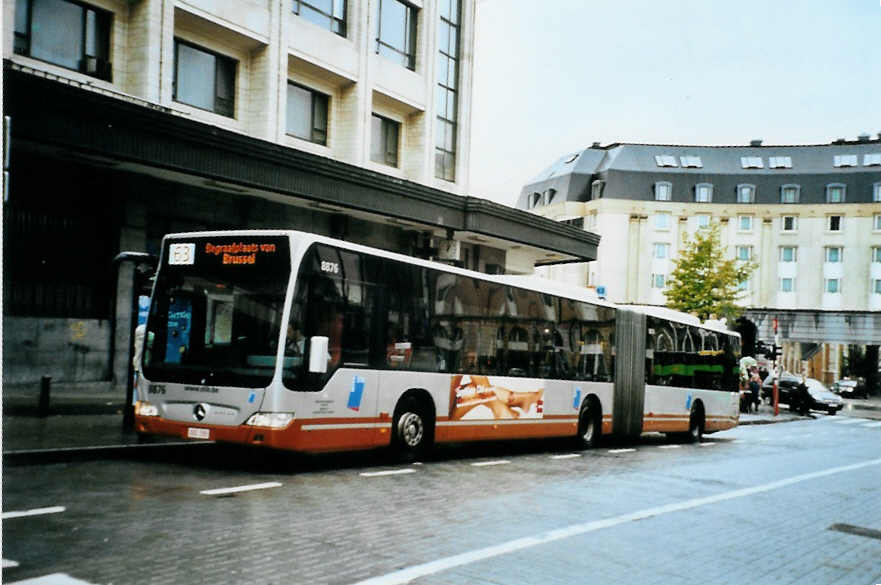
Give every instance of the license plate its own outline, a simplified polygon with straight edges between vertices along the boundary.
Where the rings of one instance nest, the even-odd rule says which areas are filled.
[[[210,438],[210,430],[205,428],[199,428],[189,427],[187,433],[187,437],[195,439],[204,439],[206,440]]]

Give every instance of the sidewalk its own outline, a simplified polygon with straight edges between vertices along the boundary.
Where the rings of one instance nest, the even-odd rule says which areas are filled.
[[[3,394],[2,451],[4,458],[25,458],[32,456],[112,452],[130,449],[153,448],[174,445],[191,445],[208,442],[187,441],[169,437],[148,437],[145,441],[133,431],[123,430],[124,397],[114,392],[59,392],[51,396],[49,416],[38,417],[38,393],[13,392]],[[774,416],[772,405],[762,404],[757,413],[740,413],[740,425],[768,424],[812,419],[789,411],[787,405],[780,405],[779,416]],[[881,398],[873,397],[866,400],[845,400],[845,407],[841,415],[881,419]]]

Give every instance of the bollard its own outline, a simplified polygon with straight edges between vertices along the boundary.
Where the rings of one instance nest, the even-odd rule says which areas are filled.
[[[52,380],[51,376],[42,376],[38,408],[38,415],[43,417],[48,416],[49,412],[50,399],[51,381]]]

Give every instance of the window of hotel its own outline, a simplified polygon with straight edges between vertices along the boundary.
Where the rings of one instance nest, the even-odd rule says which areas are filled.
[[[797,231],[798,227],[798,216],[783,216],[782,221],[782,231],[787,232],[793,232]]]
[[[455,181],[458,92],[459,33],[460,14],[461,6],[459,0],[442,0],[440,4],[440,18],[438,26],[437,80],[435,105],[437,114],[437,131],[435,147],[435,177],[451,182]]]
[[[315,143],[323,145],[327,144],[328,109],[329,97],[326,95],[289,82],[287,88],[287,111],[286,132],[291,135]]]
[[[826,199],[827,203],[843,203],[845,200],[845,196],[846,186],[843,184],[829,184],[826,188]]]
[[[398,166],[398,148],[400,127],[399,123],[383,117],[373,114],[371,120],[371,160],[378,163],[396,167]]]
[[[881,279],[875,279],[873,282],[873,293],[881,295]]]
[[[658,182],[654,184],[655,201],[670,201],[672,197],[672,183],[668,182]]]
[[[881,263],[881,247],[873,247],[872,250],[872,262],[877,263]]]
[[[534,192],[528,196],[528,206],[530,209],[539,206],[541,203],[542,194],[538,192]]]
[[[747,157],[741,157],[741,162],[742,168],[763,168],[763,161],[762,157],[745,156]]]
[[[797,247],[793,246],[784,246],[780,248],[780,262],[797,262]]]
[[[293,0],[293,13],[297,14],[301,17],[315,24],[344,37],[346,36],[346,0]]]
[[[651,288],[658,289],[663,289],[665,286],[665,274],[651,274]]]
[[[739,215],[738,218],[738,231],[747,232],[752,231],[752,224],[753,216],[749,215]]]
[[[698,228],[705,228],[709,226],[711,217],[709,214],[696,214],[696,217]]]
[[[677,167],[677,165],[675,157],[671,155],[656,155],[655,157],[656,165],[660,167]]]
[[[850,167],[857,166],[857,161],[858,155],[854,154],[847,155],[834,155],[834,167]]]
[[[881,202],[881,183],[875,183],[873,186],[873,202]]]
[[[874,214],[873,219],[873,230],[877,231],[881,230],[881,214]]]
[[[869,153],[864,155],[863,160],[863,166],[876,166],[881,165],[881,153]]]
[[[737,289],[740,292],[744,292],[749,290],[750,288],[750,283],[751,283],[750,279],[749,279],[738,282]]]
[[[594,180],[591,184],[591,200],[594,200],[602,198],[603,191],[604,187],[604,181],[600,180]]]
[[[841,284],[840,279],[836,278],[832,278],[830,279],[825,279],[825,292],[831,294],[837,294],[841,292]]]
[[[666,230],[670,228],[670,214],[665,212],[661,212],[655,214],[654,218],[655,228],[659,230]]]
[[[701,157],[697,156],[680,156],[680,163],[683,168],[702,168],[702,164]]]
[[[655,243],[653,247],[653,257],[657,259],[664,259],[669,257],[670,243]]]
[[[830,263],[838,263],[842,261],[842,247],[825,247],[825,262]]]
[[[175,65],[174,100],[183,103],[228,117],[234,117],[234,108],[235,82],[237,62],[232,59],[198,47],[175,38]]]
[[[737,186],[737,203],[753,203],[755,200],[755,186],[747,184],[742,184]]]
[[[554,200],[556,193],[556,189],[550,188],[543,192],[542,200],[544,205],[548,205]]]
[[[774,156],[769,158],[769,168],[791,168],[792,164],[791,157],[787,156]]]
[[[713,185],[708,183],[700,183],[695,186],[695,202],[712,202]]]
[[[780,278],[780,292],[795,292],[795,278]]]
[[[398,0],[377,0],[376,27],[376,52],[410,69],[415,69],[416,23],[416,9]]]
[[[80,72],[107,81],[112,81],[112,67],[109,61],[112,13],[93,7],[65,0],[16,0],[14,28],[14,52]]]
[[[785,185],[781,187],[781,203],[787,204],[792,203],[799,203],[800,186],[796,185]]]
[[[736,246],[736,256],[737,260],[744,261],[748,261],[752,259],[752,246]]]
[[[842,216],[836,215],[832,215],[827,217],[827,231],[841,231],[842,225]]]

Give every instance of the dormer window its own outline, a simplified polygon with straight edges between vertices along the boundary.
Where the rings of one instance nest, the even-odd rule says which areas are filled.
[[[704,203],[708,203],[712,202],[713,185],[708,183],[700,183],[695,186],[695,202]]]
[[[845,200],[846,185],[842,184],[831,184],[826,186],[826,203],[843,203]]]
[[[595,200],[601,198],[602,196],[604,185],[604,181],[600,180],[594,180],[591,185],[591,200]]]
[[[655,159],[657,166],[662,167],[677,167],[677,165],[675,157],[671,155],[656,155]]]
[[[864,155],[863,160],[863,166],[877,166],[881,165],[881,153],[869,153]]]
[[[849,154],[847,155],[835,155],[833,160],[834,166],[838,168],[845,167],[853,167],[857,166],[857,154]]]
[[[769,158],[769,168],[792,168],[792,162],[790,156],[774,156]]]
[[[702,168],[702,162],[700,156],[680,156],[680,163],[683,168]]]
[[[798,203],[800,194],[800,185],[783,185],[781,188],[781,197],[780,202],[785,204]]]
[[[668,182],[658,182],[654,184],[655,200],[658,201],[671,201],[672,197],[672,183]]]
[[[754,203],[755,199],[755,186],[750,184],[742,184],[737,186],[737,203]]]
[[[741,157],[741,164],[743,169],[752,168],[763,168],[763,161],[762,157],[757,157],[747,156],[745,157]]]

